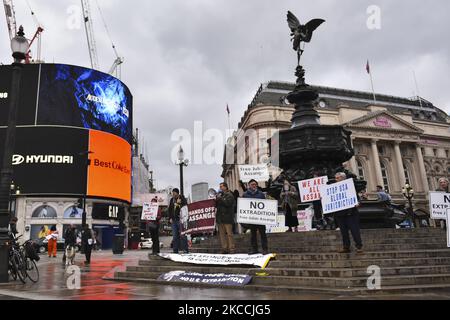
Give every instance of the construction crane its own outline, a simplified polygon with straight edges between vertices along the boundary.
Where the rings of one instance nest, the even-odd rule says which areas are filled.
[[[16,36],[17,32],[17,25],[15,15],[14,5],[12,0],[3,0],[7,23],[10,40]],[[26,55],[26,63],[28,64],[32,61],[31,54],[31,47],[37,39],[38,44],[37,55],[37,62],[40,62],[41,48],[41,34],[44,30],[40,24],[38,23],[34,13],[31,7],[27,1],[28,6],[30,7],[31,13],[35,21],[38,26],[36,31],[33,37],[29,42],[29,46]]]
[[[17,26],[16,24],[14,6],[12,0],[3,0],[4,7],[6,16],[7,24],[10,40],[16,36],[17,32]]]
[[[113,41],[108,27],[102,11],[99,5],[97,0],[95,0],[99,13],[105,28],[105,30],[109,39],[111,43],[112,48],[115,54],[116,58],[111,67],[109,71],[109,74],[114,75],[118,78],[120,79],[121,77],[121,66],[124,62],[124,58],[119,55],[115,45]]]
[[[94,35],[93,22],[91,16],[89,0],[81,0],[83,15],[88,46],[91,64],[92,69],[98,69],[99,68],[95,37]]]

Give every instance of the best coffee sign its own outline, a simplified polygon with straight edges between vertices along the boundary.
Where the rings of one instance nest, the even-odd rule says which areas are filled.
[[[302,203],[305,203],[319,200],[321,199],[320,188],[321,186],[326,185],[328,181],[328,177],[326,176],[322,176],[324,177],[319,177],[301,181],[298,182],[300,194],[300,199]]]

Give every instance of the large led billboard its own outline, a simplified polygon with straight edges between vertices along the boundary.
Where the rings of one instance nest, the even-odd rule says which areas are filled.
[[[95,130],[61,127],[33,126],[31,127],[18,127],[16,133],[16,144],[13,157],[13,181],[20,189],[22,195],[39,196],[86,196],[118,200],[131,202],[131,145],[123,139],[112,134]],[[3,155],[3,147],[6,129],[2,128],[0,132],[0,160]]]
[[[33,126],[48,125],[74,127],[98,130],[111,133],[125,139],[131,144],[132,140],[132,96],[127,86],[118,79],[108,74],[82,67],[60,64],[29,64],[23,66],[22,77],[22,82],[20,90],[18,126]],[[12,66],[0,66],[0,127],[5,127],[7,124],[9,104],[9,98],[11,94]]]

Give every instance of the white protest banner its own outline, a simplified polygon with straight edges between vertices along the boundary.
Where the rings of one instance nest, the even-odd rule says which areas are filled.
[[[259,182],[261,182],[268,181],[270,177],[269,175],[268,166],[265,164],[261,165],[240,165],[239,167],[240,179],[242,182],[246,183],[253,179]]]
[[[446,216],[447,214],[446,221],[447,238],[447,247],[450,248],[450,231],[448,225],[449,227],[450,217],[450,209],[447,209]]]
[[[166,259],[176,262],[195,264],[204,265],[242,265],[257,266],[263,269],[265,268],[271,259],[276,256],[273,254],[264,255],[260,254],[253,255],[243,254],[233,254],[229,255],[211,254],[192,253],[188,254],[172,254],[160,253],[159,256]]]
[[[249,199],[251,198],[238,198],[237,213],[237,223],[256,225],[277,225],[278,207],[278,200]]]
[[[328,185],[321,186],[320,191],[322,198],[322,206],[324,214],[328,214],[336,212],[347,209],[354,208],[358,204],[358,200],[354,184],[353,179],[347,179],[347,180]]]
[[[320,186],[326,185],[328,181],[328,177],[326,176],[322,176],[324,177],[318,177],[306,180],[299,181],[298,184],[299,186],[300,200],[303,204],[304,203],[320,200],[321,199],[320,190]]]
[[[444,219],[444,221],[447,217],[447,209],[450,209],[450,193],[438,192],[430,192],[429,194],[430,214],[432,219]]]
[[[157,215],[159,207],[158,203],[143,203],[143,206],[141,219],[143,220],[150,221],[154,221],[157,219]]]
[[[288,229],[289,228],[285,226],[285,217],[283,214],[279,214],[277,218],[277,224],[273,225],[267,225],[266,228],[266,232],[267,234],[274,233],[283,233],[287,231]]]
[[[297,229],[299,232],[307,232],[312,230],[312,222],[314,213],[311,207],[308,208],[304,210],[301,210],[297,211],[297,216],[299,224],[299,225]]]

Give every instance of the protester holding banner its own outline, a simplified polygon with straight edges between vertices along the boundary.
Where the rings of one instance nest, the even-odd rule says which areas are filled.
[[[280,196],[281,207],[285,213],[285,226],[289,228],[286,232],[298,231],[299,222],[297,216],[298,205],[299,197],[297,190],[288,180],[285,180]]]
[[[170,201],[168,209],[169,215],[169,221],[172,225],[173,241],[173,252],[178,253],[181,245],[187,254],[188,250],[187,241],[181,241],[181,233],[180,214],[181,208],[187,205],[187,202],[183,195],[180,195],[179,190],[180,189],[174,188],[172,192],[172,197]]]
[[[251,232],[251,246],[252,248],[250,254],[257,254],[258,252],[257,236],[257,232],[259,232],[261,237],[261,242],[262,246],[263,254],[268,254],[268,244],[266,232],[266,225],[249,225]],[[258,189],[258,182],[255,180],[250,180],[248,184],[248,190],[243,194],[243,198],[262,199],[266,198],[263,192]]]
[[[349,253],[351,245],[349,234],[349,230],[350,231],[355,242],[357,250],[357,253],[362,253],[362,246],[363,248],[359,223],[359,214],[356,208],[351,208],[335,212],[334,216],[340,230],[342,236],[343,242],[343,248],[339,253]],[[346,173],[340,172],[335,175],[336,182],[340,182],[346,180]]]
[[[219,235],[222,249],[222,254],[235,254],[235,246],[233,238],[232,226],[234,222],[234,215],[235,201],[233,193],[228,189],[228,185],[225,183],[220,183],[220,191],[217,195],[216,200],[216,205],[217,209],[216,216],[216,221],[218,228]]]
[[[152,253],[153,255],[157,255],[160,251],[159,231],[161,216],[161,209],[159,206],[156,219],[148,221],[148,225],[150,234],[152,241]],[[158,203],[158,199],[156,198],[155,200],[155,198],[151,200],[151,203]]]
[[[435,190],[438,192],[441,192],[450,193],[449,186],[449,181],[448,179],[443,177],[439,179],[439,188]],[[446,230],[446,220],[440,220],[442,221],[441,225],[444,230]]]

